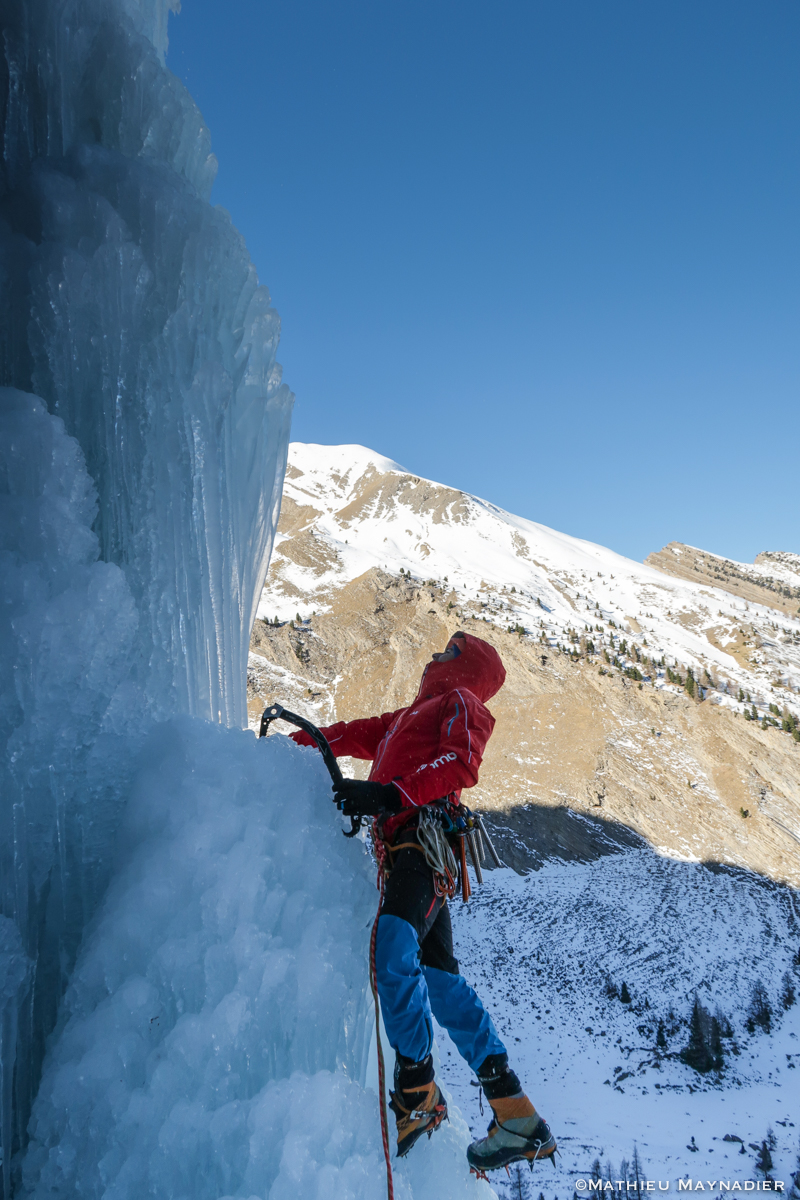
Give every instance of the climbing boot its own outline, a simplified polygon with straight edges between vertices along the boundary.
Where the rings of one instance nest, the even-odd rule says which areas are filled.
[[[394,1076],[394,1091],[390,1093],[390,1107],[395,1114],[397,1127],[397,1157],[404,1157],[424,1132],[430,1137],[434,1131],[448,1115],[446,1104],[434,1080],[432,1056],[428,1055],[424,1060],[416,1063],[397,1053]]]
[[[486,1059],[478,1071],[478,1079],[493,1110],[493,1118],[489,1126],[487,1136],[472,1143],[466,1152],[471,1169],[479,1174],[522,1160],[532,1162],[545,1158],[552,1158],[557,1149],[556,1142],[546,1122],[539,1115],[523,1091],[518,1077],[508,1066],[506,1055],[493,1055]]]

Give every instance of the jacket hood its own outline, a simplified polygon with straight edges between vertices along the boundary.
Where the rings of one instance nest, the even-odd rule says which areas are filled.
[[[464,647],[459,656],[447,662],[429,662],[423,673],[417,699],[424,699],[462,687],[468,689],[484,704],[500,690],[505,680],[506,673],[498,652],[489,643],[475,636],[464,634]]]

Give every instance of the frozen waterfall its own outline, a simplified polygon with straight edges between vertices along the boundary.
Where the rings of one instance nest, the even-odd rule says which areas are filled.
[[[153,722],[180,711],[235,726],[245,722],[245,673],[249,631],[276,524],[293,401],[274,362],[280,323],[227,214],[207,203],[215,167],[203,121],[186,91],[163,67],[167,11],[161,0],[118,4],[104,0],[8,0],[3,4],[2,109],[4,152],[0,167],[0,494],[2,498],[1,807],[2,948],[8,968],[2,995],[0,1114],[4,1193],[8,1195],[12,1153],[21,1147],[47,1039],[85,925],[108,881],[115,830],[142,736]]]
[[[248,637],[277,522],[292,402],[275,360],[280,324],[229,216],[207,202],[215,171],[207,130],[189,95],[165,68],[167,0],[3,0],[2,118],[4,154],[0,163],[0,879],[0,1123],[2,1195],[122,1197],[377,1197],[386,1193],[375,1094],[366,1088],[372,1015],[366,988],[366,949],[375,896],[365,847],[341,839],[319,757],[278,738],[260,742],[243,730]],[[467,1177],[464,1124],[455,1113],[451,1125],[398,1169],[397,1198],[491,1194]]]

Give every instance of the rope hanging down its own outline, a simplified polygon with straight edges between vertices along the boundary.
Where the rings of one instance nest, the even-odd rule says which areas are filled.
[[[370,985],[374,999],[379,1081],[381,1129],[387,1176],[387,1188],[388,1200],[394,1200],[394,1195],[385,1093],[385,1068],[380,1035],[380,1013],[376,974],[376,945],[378,922],[384,897],[386,850],[377,830],[377,820],[372,825],[373,846],[378,866],[378,887],[380,894],[378,909],[372,929],[370,942],[369,971]],[[280,718],[305,731],[317,744],[334,785],[342,781],[341,771],[325,737],[318,728],[304,718],[285,709],[279,704],[272,704],[262,715],[259,737],[265,737],[272,722]],[[362,818],[351,817],[351,830],[344,835],[352,838],[358,833]]]
[[[380,1010],[377,986],[376,965],[376,946],[378,923],[384,898],[386,849],[378,832],[377,819],[373,821],[372,834],[373,847],[378,866],[377,886],[379,890],[379,903],[371,934],[369,964],[369,978],[374,1001],[375,1013],[375,1029],[377,1050],[380,1118],[382,1139],[387,1175],[387,1192],[388,1200],[394,1200],[394,1194],[385,1092],[385,1067],[380,1032]]]

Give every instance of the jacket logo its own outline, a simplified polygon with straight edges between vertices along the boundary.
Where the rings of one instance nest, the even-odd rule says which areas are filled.
[[[442,765],[447,762],[454,761],[457,759],[457,754],[450,752],[441,756],[430,763],[423,764],[419,766],[416,773],[418,773],[430,767],[435,768]]]

